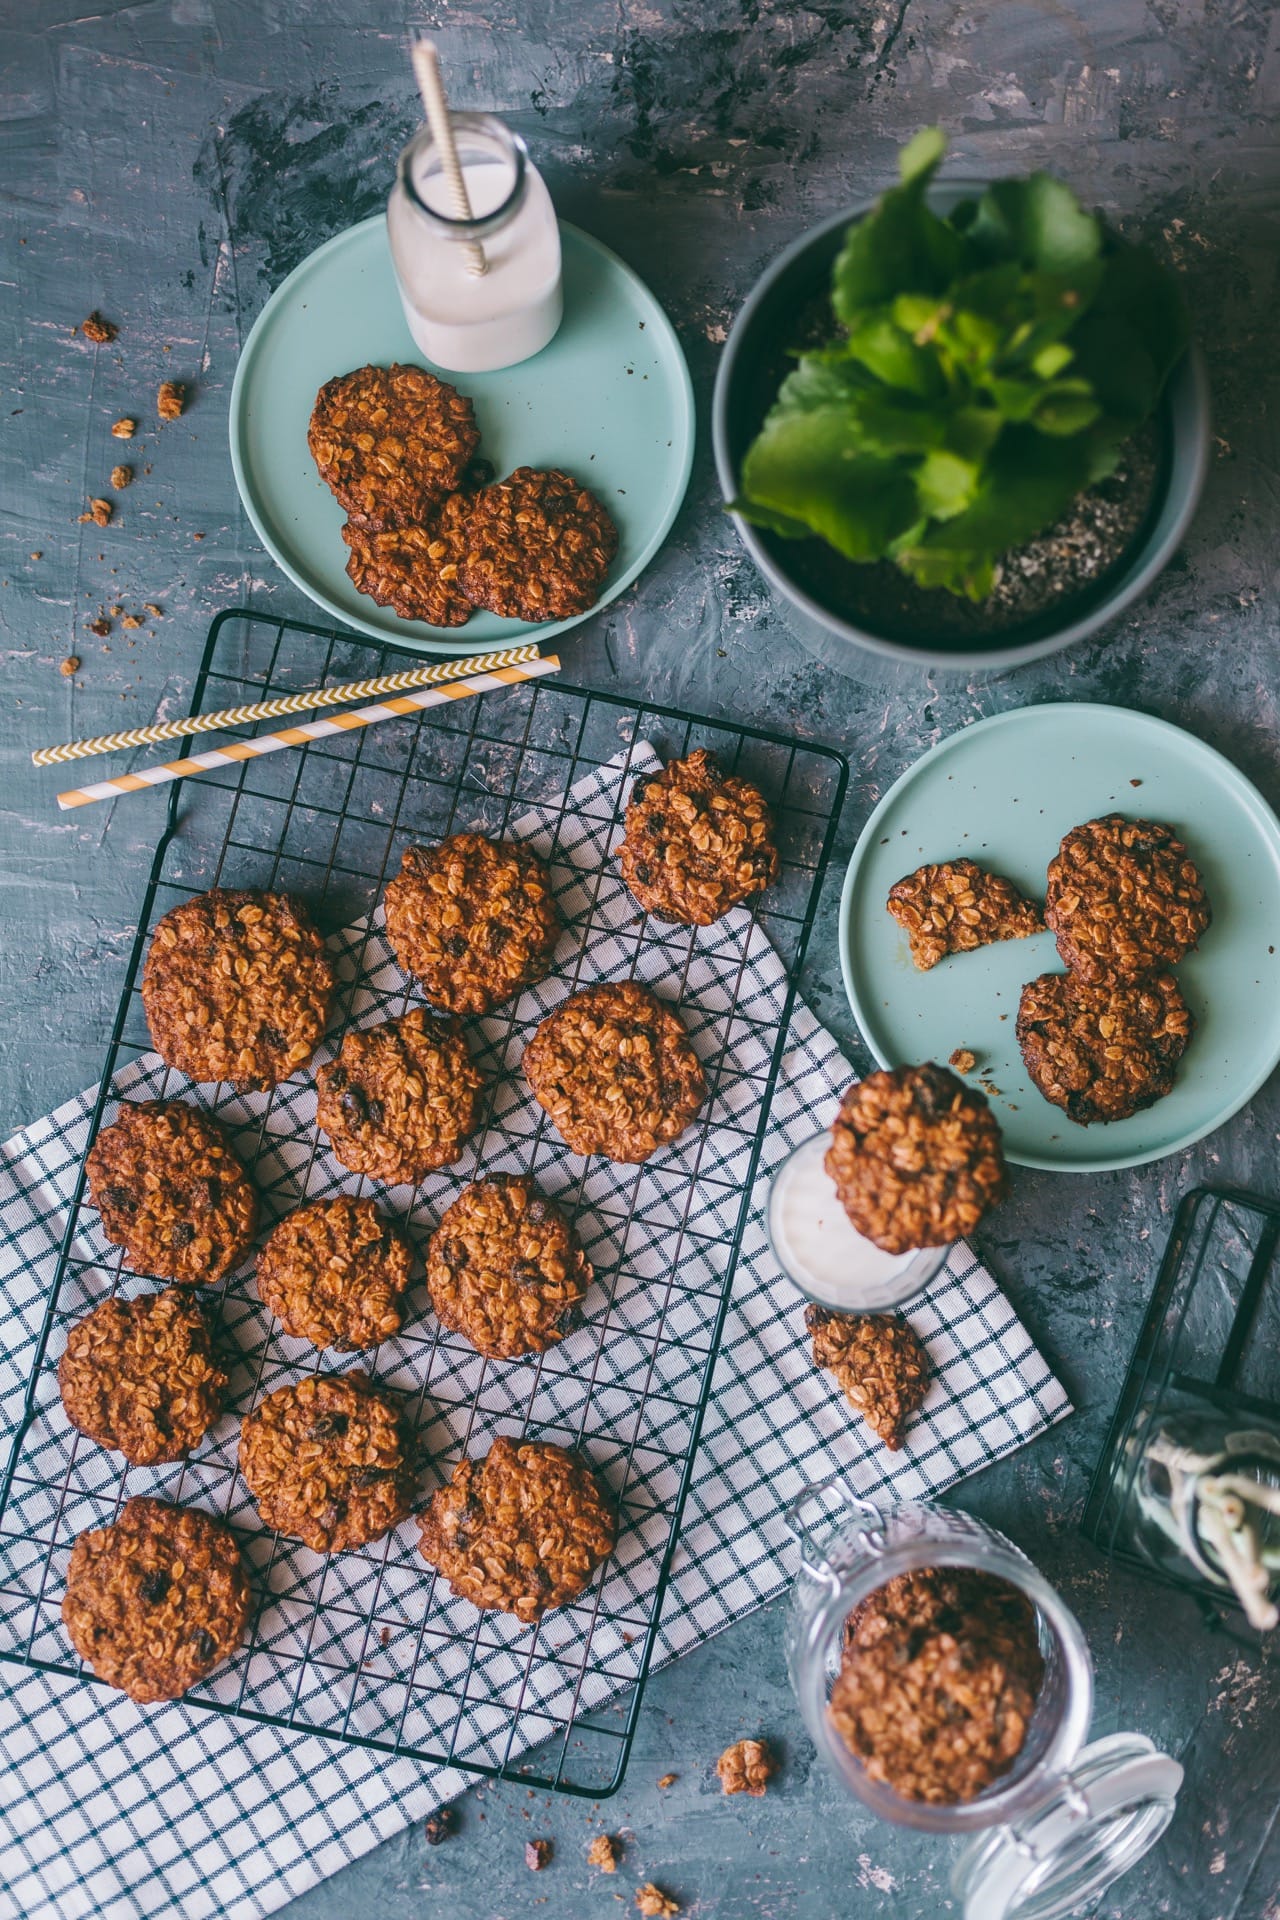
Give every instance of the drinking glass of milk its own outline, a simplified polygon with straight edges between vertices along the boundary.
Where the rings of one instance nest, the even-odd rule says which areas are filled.
[[[417,345],[427,359],[445,370],[476,372],[508,367],[535,355],[554,336],[563,315],[560,234],[551,198],[521,139],[493,115],[456,112],[450,116],[452,137],[471,209],[471,219],[455,217],[456,198],[446,158],[429,124],[403,149],[388,207],[388,233],[393,263],[408,325]]]
[[[823,1132],[802,1143],[776,1170],[769,1193],[766,1217],[767,1234],[777,1262],[803,1294],[829,1308],[850,1313],[875,1312],[902,1306],[919,1294],[945,1263],[950,1246],[917,1249],[898,1254],[888,1253],[857,1231],[848,1217],[823,1162],[831,1141],[831,1132]]]

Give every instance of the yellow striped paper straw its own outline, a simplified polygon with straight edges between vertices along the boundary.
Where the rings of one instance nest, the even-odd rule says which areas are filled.
[[[562,663],[553,655],[469,675],[452,683],[424,688],[388,700],[202,752],[57,794],[59,808],[66,810],[162,784],[345,732],[557,671]]]
[[[472,674],[529,662],[540,655],[536,642],[416,668],[342,685],[324,687],[223,710],[207,712],[32,751],[31,759],[36,766],[54,765],[85,757],[182,738],[202,732],[222,730],[261,719],[281,718],[296,713],[404,691],[419,686],[436,685]]]

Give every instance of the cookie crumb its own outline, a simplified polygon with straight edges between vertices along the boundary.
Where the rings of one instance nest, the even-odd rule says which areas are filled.
[[[668,1789],[678,1780],[679,1776],[675,1773],[668,1773],[659,1778],[657,1785],[660,1791]]]
[[[112,517],[113,509],[112,504],[107,498],[91,498],[88,511],[79,516],[79,523],[92,522],[101,527],[108,525]]]
[[[124,611],[123,604],[119,603],[115,603],[110,606],[109,611],[113,617],[118,617],[122,615]]]
[[[135,630],[141,628],[144,623],[140,616],[130,614],[123,617],[122,624],[125,629]]]
[[[720,1756],[715,1769],[725,1795],[747,1792],[753,1797],[763,1797],[769,1779],[776,1770],[772,1755],[767,1745],[759,1739],[743,1739],[731,1745]]]
[[[445,1806],[438,1809],[426,1818],[424,1825],[424,1837],[428,1845],[434,1847],[440,1845],[456,1831],[457,1817],[452,1807]]]
[[[171,381],[161,382],[157,395],[157,413],[162,420],[174,420],[183,413],[186,389],[183,383]]]
[[[617,1870],[619,1843],[614,1837],[602,1833],[593,1838],[586,1855],[587,1863],[597,1868],[604,1873],[613,1874]]]
[[[154,619],[158,619],[163,618],[163,611],[156,603],[144,603],[144,613]]]
[[[112,468],[110,477],[111,485],[118,490],[122,490],[128,487],[132,482],[134,475],[132,467],[122,464],[117,464]]]
[[[1129,781],[1130,786],[1134,788],[1140,787],[1144,782],[1139,778],[1131,778]]]
[[[640,1913],[652,1920],[670,1920],[681,1911],[679,1903],[652,1883],[644,1883],[636,1891],[635,1904]]]
[[[814,1366],[829,1372],[851,1406],[861,1416],[892,1452],[901,1449],[909,1422],[928,1394],[931,1370],[926,1349],[907,1321],[896,1316],[877,1314],[852,1315],[836,1313],[812,1303],[805,1308],[805,1327],[812,1337]]]
[[[75,655],[69,655],[60,662],[59,671],[63,677],[70,677],[80,670],[81,662],[80,657]]]
[[[42,557],[42,551],[37,550],[30,553],[29,558],[32,562],[39,561]]]
[[[524,1850],[525,1865],[531,1870],[539,1871],[547,1865],[552,1857],[553,1845],[550,1839],[540,1838],[526,1842]]]
[[[112,630],[111,622],[103,616],[88,623],[88,630],[98,637],[103,638],[109,636]]]
[[[95,344],[108,344],[117,337],[118,329],[116,325],[104,319],[98,311],[94,310],[82,323],[81,330],[85,337]]]
[[[112,424],[111,432],[114,437],[122,439],[129,439],[133,437],[137,423],[135,419],[128,417],[121,417]]]
[[[957,1072],[963,1074],[971,1073],[976,1065],[976,1056],[972,1051],[966,1048],[957,1048],[950,1056],[947,1064]]]

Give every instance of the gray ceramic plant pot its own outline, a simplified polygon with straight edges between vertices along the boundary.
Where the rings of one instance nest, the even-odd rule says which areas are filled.
[[[1161,470],[1150,510],[1127,552],[1090,595],[1078,595],[1024,624],[993,635],[990,641],[941,645],[923,632],[918,640],[880,633],[855,623],[798,583],[793,573],[795,544],[736,518],[739,535],[807,649],[838,670],[856,677],[873,666],[869,657],[966,672],[998,673],[1035,661],[1098,632],[1144,594],[1176,551],[1195,513],[1207,469],[1210,434],[1209,391],[1203,356],[1193,345],[1167,380],[1156,423],[1161,449]],[[713,404],[713,443],[720,484],[727,502],[738,493],[740,463],[776,393],[798,317],[829,287],[832,267],[849,222],[864,215],[873,203],[868,200],[830,217],[783,252],[755,285],[732,328],[718,367]],[[952,179],[935,184],[929,202],[941,214],[985,189],[986,181]]]

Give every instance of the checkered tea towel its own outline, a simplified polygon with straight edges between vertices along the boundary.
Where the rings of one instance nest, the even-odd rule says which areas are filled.
[[[462,1790],[468,1775],[180,1704],[141,1709],[119,1694],[60,1675],[0,1663],[0,1913],[28,1920],[124,1920],[181,1913],[185,1920],[266,1915]],[[851,1072],[833,1040],[800,1003],[793,1013],[656,1650],[656,1665],[670,1662],[785,1589],[795,1565],[783,1511],[806,1483],[840,1472],[864,1495],[884,1501],[930,1496],[1016,1448],[1070,1411],[1066,1396],[988,1272],[961,1246],[909,1316],[929,1348],[936,1377],[903,1453],[884,1451],[811,1362],[798,1295],[776,1270],[762,1229],[770,1173],[791,1148],[827,1123]],[[709,1157],[720,1184],[694,1170],[696,1208],[725,1207],[734,1164],[753,1128],[759,1022],[777,1026],[785,996],[784,969],[758,927],[742,909],[696,936],[673,981],[660,929],[637,933],[634,906],[605,862],[616,840],[622,785],[657,760],[642,743],[574,786],[570,814],[535,808],[513,829],[553,856],[562,906],[573,923],[575,889],[591,891],[578,983],[634,972],[679,999],[700,1055],[720,1062]],[[23,1398],[94,1098],[87,1092],[0,1148],[0,1407],[11,1431]],[[356,928],[338,940],[340,966],[359,950],[369,983],[355,1010],[363,1021],[404,990],[380,934]],[[380,1607],[421,1608],[423,1570],[410,1541],[378,1569]],[[582,1164],[556,1146],[537,1176],[607,1210],[609,1169],[582,1180]],[[234,1431],[220,1459],[217,1430],[187,1469],[210,1500],[216,1474],[234,1483]],[[118,1089],[143,1097],[163,1083],[159,1063],[147,1056],[122,1072]],[[657,1221],[676,1147],[639,1175]],[[631,1277],[638,1295],[658,1277],[665,1238],[655,1232]],[[519,1083],[497,1125],[517,1161],[524,1097]],[[52,1385],[40,1401],[50,1447],[69,1444]],[[307,1176],[310,1194],[334,1190],[342,1173],[322,1153]],[[599,1702],[622,1683],[602,1668],[577,1697],[582,1708]],[[553,980],[535,992],[531,1020],[566,991]],[[647,1575],[642,1557],[617,1575],[634,1597]],[[474,1742],[454,1749],[484,1754],[484,1704],[475,1707]],[[49,1657],[60,1658],[55,1593],[49,1595]],[[293,1121],[308,1124],[314,1094],[300,1086]],[[361,1586],[352,1574],[348,1618],[359,1616]],[[84,1480],[84,1513],[94,1515],[92,1478]],[[432,1606],[469,1612],[465,1603],[438,1596]],[[467,1429],[445,1419],[444,1444]],[[370,1689],[370,1711],[394,1687]],[[238,1310],[261,1313],[247,1289]],[[554,1713],[555,1683],[538,1696]],[[749,1005],[750,1029],[734,1019]]]

